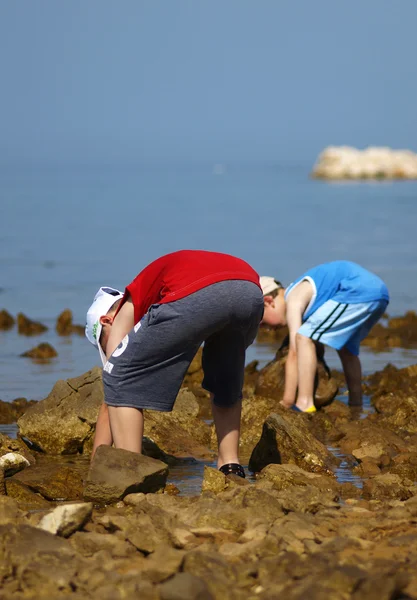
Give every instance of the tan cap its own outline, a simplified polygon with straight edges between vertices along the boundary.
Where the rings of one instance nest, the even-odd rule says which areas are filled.
[[[260,279],[260,283],[263,293],[264,296],[270,294],[276,290],[282,288],[282,285],[272,277],[270,276],[261,276]]]

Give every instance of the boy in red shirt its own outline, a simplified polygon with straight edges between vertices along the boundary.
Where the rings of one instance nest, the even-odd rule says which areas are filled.
[[[185,374],[199,347],[204,342],[202,365],[204,372],[203,387],[211,393],[213,415],[218,441],[218,468],[224,473],[234,473],[244,477],[244,469],[239,465],[238,453],[242,391],[246,348],[254,341],[263,313],[263,295],[260,287],[258,274],[243,260],[229,255],[199,250],[183,250],[163,256],[150,264],[127,286],[123,294],[111,288],[100,288],[87,314],[86,337],[99,349],[103,362],[103,379],[105,402],[99,412],[93,451],[100,445],[114,443],[116,447],[140,453],[142,449],[143,425],[143,409],[171,411]]]

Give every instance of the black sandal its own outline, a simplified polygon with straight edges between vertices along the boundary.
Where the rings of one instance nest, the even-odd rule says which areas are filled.
[[[236,475],[242,478],[245,478],[245,473],[244,469],[240,464],[234,463],[228,463],[219,468],[219,470],[226,476],[231,474]]]

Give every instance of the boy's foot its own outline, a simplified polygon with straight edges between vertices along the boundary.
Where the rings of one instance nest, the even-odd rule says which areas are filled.
[[[314,405],[310,407],[305,410],[302,410],[295,405],[292,405],[292,410],[296,412],[303,413],[314,413],[318,411]]]
[[[223,465],[218,469],[225,475],[233,474],[240,477],[245,478],[245,472],[243,468],[240,464],[236,463],[228,463]]]

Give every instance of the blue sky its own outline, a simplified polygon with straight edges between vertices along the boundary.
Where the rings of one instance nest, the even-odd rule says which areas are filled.
[[[314,160],[319,151],[328,144],[379,145],[417,149],[417,35],[417,2],[413,0],[353,0],[338,2],[331,0],[147,0],[2,0],[0,7],[0,36],[3,44],[0,56],[1,91],[0,100],[0,163],[45,162],[126,163],[144,160],[200,159],[205,160]]]

